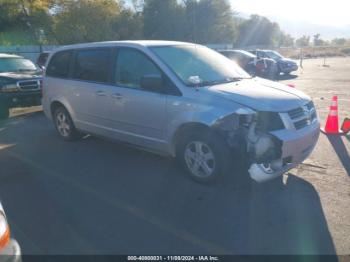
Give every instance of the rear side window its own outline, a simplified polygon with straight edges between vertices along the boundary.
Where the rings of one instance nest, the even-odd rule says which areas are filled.
[[[68,78],[69,72],[69,70],[70,60],[72,56],[72,51],[64,51],[54,54],[50,61],[46,71],[46,75],[51,77]]]
[[[76,58],[75,67],[73,75],[74,79],[97,82],[105,83],[109,82],[110,63],[111,53],[110,49],[96,49],[92,50],[78,50],[76,54]]]

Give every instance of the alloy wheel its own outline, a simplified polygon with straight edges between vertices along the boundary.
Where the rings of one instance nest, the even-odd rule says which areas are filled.
[[[63,112],[58,112],[58,114],[56,116],[56,122],[57,128],[60,134],[64,137],[68,137],[70,134],[71,129],[70,126],[68,118]]]
[[[206,144],[200,141],[193,141],[188,144],[185,149],[185,160],[188,168],[191,172],[195,176],[203,178],[204,177],[208,177],[212,175],[215,169],[215,157],[213,152],[210,147]]]

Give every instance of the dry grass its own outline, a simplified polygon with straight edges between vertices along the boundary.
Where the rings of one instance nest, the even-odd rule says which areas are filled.
[[[338,47],[332,46],[326,46],[322,47],[316,47],[296,48],[281,48],[276,51],[280,52],[283,56],[295,59],[300,59],[302,53],[304,58],[310,58],[329,57],[342,56],[346,56],[350,55],[350,46],[345,46],[347,47],[342,46]]]

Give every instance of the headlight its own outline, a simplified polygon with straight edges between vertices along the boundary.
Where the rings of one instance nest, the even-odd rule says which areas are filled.
[[[7,223],[6,217],[4,211],[2,210],[1,203],[0,206],[0,251],[9,243],[10,237],[10,232],[9,227]]]
[[[232,131],[238,129],[240,125],[241,126],[247,125],[252,119],[256,113],[255,111],[249,108],[238,108],[235,112],[219,119],[215,124],[218,128],[219,126],[221,130],[230,131]]]
[[[258,124],[257,128],[262,131],[264,132],[268,132],[277,130],[284,129],[285,127],[283,123],[279,114],[280,113],[274,112],[268,112],[260,111],[262,112],[258,112]]]
[[[3,92],[15,92],[19,90],[18,86],[15,84],[6,84],[8,85],[4,85],[0,90]]]

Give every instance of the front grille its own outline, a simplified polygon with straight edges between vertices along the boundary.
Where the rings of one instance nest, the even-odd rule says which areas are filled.
[[[289,111],[288,112],[289,116],[293,122],[295,129],[299,130],[311,124],[317,117],[316,111],[314,105],[312,101],[303,106]]]
[[[292,120],[302,117],[304,115],[304,111],[303,108],[299,107],[301,108],[298,108],[288,111],[288,113],[290,117]]]
[[[302,119],[302,120],[295,122],[294,123],[295,128],[298,130],[308,125],[308,119]]]
[[[39,90],[40,88],[40,84],[39,80],[30,80],[26,81],[19,81],[17,84],[19,88],[23,91],[32,91]]]

